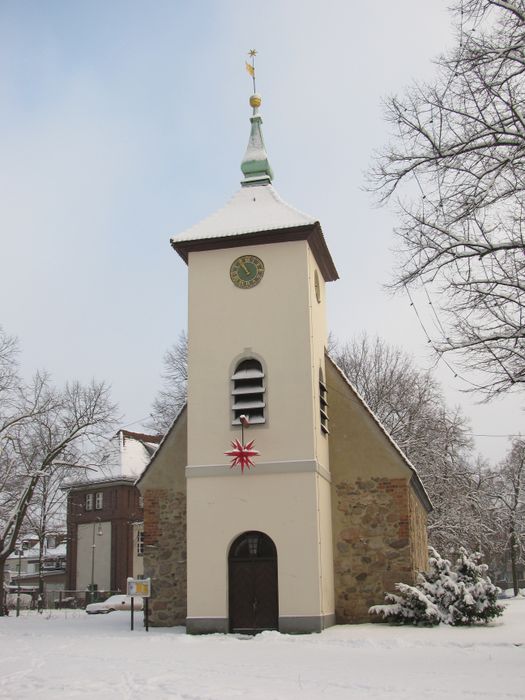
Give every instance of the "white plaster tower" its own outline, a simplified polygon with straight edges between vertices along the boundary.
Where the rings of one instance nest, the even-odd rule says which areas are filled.
[[[188,602],[187,625],[189,632],[279,630],[285,632],[316,631],[334,622],[333,566],[328,446],[330,426],[325,384],[325,283],[338,278],[318,220],[299,212],[281,200],[271,183],[273,177],[261,133],[260,98],[256,93],[249,99],[253,110],[249,143],[242,164],[243,186],[222,209],[173,239],[171,244],[189,266],[187,529]],[[225,454],[236,439],[245,444],[253,440],[259,454],[243,472]],[[248,416],[249,426],[243,429],[241,416]]]

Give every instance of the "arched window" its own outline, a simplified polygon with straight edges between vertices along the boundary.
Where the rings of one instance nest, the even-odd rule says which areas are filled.
[[[244,414],[248,417],[250,423],[265,423],[265,397],[264,372],[261,364],[258,360],[251,358],[242,360],[237,366],[232,377],[232,424],[240,424],[240,416]]]
[[[328,425],[328,412],[327,393],[327,389],[326,385],[324,381],[322,370],[320,368],[319,373],[319,388],[320,410],[320,421],[321,431],[325,434],[329,434]]]

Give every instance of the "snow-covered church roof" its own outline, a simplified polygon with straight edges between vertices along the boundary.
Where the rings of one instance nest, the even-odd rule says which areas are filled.
[[[318,219],[294,208],[282,200],[272,185],[273,173],[269,163],[261,128],[262,120],[257,110],[261,102],[260,95],[252,95],[250,102],[254,112],[250,119],[251,129],[248,145],[241,166],[244,177],[241,188],[225,206],[185,231],[171,238],[171,245],[187,263],[190,251],[224,247],[231,247],[245,243],[258,244],[270,243],[276,240],[308,240],[325,280],[338,280],[338,274],[329,252]]]
[[[240,189],[229,201],[225,206],[179,235],[173,237],[171,241],[174,246],[181,242],[243,235],[244,234],[317,224],[316,219],[295,209],[282,200],[272,185],[267,182],[256,186],[247,186]]]

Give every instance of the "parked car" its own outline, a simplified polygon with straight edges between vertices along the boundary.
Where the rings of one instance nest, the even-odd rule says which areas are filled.
[[[69,596],[61,599],[55,600],[54,605],[55,609],[70,608],[78,608],[78,603],[77,598],[73,596]]]
[[[102,602],[92,603],[86,606],[86,613],[91,614],[107,614],[116,610],[131,610],[131,597],[126,595],[114,595]],[[143,599],[140,597],[134,597],[133,602],[134,610],[143,610]]]

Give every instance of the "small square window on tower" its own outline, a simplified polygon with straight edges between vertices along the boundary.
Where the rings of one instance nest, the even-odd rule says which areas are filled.
[[[97,492],[95,498],[95,509],[100,511],[103,507],[103,492]]]
[[[90,493],[85,495],[85,511],[89,511],[93,510],[93,495],[94,494]]]

